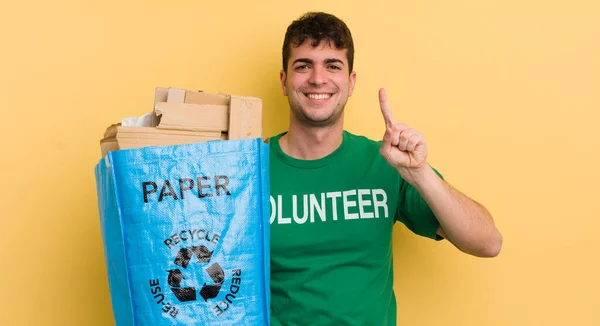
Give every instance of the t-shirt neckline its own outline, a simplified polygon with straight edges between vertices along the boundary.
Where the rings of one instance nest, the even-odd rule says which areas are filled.
[[[269,141],[272,151],[276,154],[277,158],[285,164],[299,168],[306,169],[311,169],[323,167],[332,163],[342,155],[347,145],[349,138],[347,131],[343,130],[343,138],[339,147],[331,153],[325,157],[313,160],[304,160],[295,158],[286,154],[281,148],[279,142],[280,138],[287,133],[287,131],[279,134],[271,138]]]

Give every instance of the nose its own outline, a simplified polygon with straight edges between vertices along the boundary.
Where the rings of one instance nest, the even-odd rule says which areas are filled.
[[[310,84],[318,86],[326,84],[327,80],[326,73],[322,68],[318,67],[314,67],[311,72],[311,74],[309,80],[308,80]]]

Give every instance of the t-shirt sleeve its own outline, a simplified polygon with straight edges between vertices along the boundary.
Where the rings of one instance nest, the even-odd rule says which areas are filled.
[[[417,234],[426,237],[437,240],[442,240],[443,238],[436,233],[439,227],[439,222],[428,205],[416,189],[407,182],[401,179],[398,206],[396,214],[396,219],[406,225],[408,229]],[[434,170],[439,177],[443,179],[443,177],[435,168]]]

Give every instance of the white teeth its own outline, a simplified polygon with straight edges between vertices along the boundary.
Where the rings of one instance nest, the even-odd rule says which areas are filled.
[[[312,99],[326,99],[330,97],[330,94],[308,94],[308,97]]]

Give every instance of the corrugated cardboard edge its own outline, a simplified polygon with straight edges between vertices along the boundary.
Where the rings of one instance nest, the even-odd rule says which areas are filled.
[[[216,94],[212,94],[199,91],[191,91],[189,90],[185,92],[185,103],[195,104],[212,105],[221,105],[230,106],[230,96],[228,95]]]
[[[101,155],[104,157],[106,153],[123,149],[136,148],[150,146],[168,146],[172,145],[185,144],[215,140],[227,140],[227,135],[219,131],[195,131],[167,129],[160,129],[153,127],[148,127],[116,126],[118,127],[108,127],[115,129],[115,133],[108,138],[105,138],[100,141]]]
[[[247,97],[231,95],[231,99],[229,119],[229,130],[228,134],[230,140],[254,138],[262,138],[262,99],[254,97]]]
[[[189,130],[220,131],[228,131],[229,123],[229,110],[227,106],[221,105],[206,105],[183,103],[159,102],[155,104],[155,111],[156,115],[160,115],[160,121],[156,128],[168,129]]]
[[[183,103],[185,102],[186,90],[177,88],[169,88],[168,91],[167,98],[166,102],[179,103]]]
[[[154,104],[156,104],[158,102],[167,102],[169,88],[165,87],[156,87],[155,92]]]

